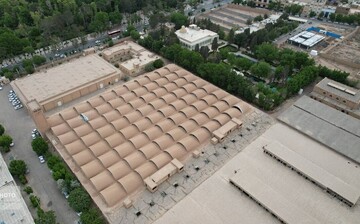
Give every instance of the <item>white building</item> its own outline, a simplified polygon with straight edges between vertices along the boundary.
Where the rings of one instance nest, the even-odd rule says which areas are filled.
[[[175,33],[180,41],[181,45],[193,51],[198,43],[199,47],[211,45],[212,42],[216,37],[218,40],[219,36],[217,33],[204,29],[206,30],[200,29],[197,25],[193,24],[187,28],[183,26],[181,29],[176,31]]]

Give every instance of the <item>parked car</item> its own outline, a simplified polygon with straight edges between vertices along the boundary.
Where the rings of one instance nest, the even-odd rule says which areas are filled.
[[[10,145],[10,147],[13,147],[15,145],[13,141]]]
[[[32,139],[36,139],[36,138],[41,136],[39,131],[37,129],[33,129],[31,135]]]
[[[14,107],[15,110],[18,110],[24,107],[23,106],[21,103],[15,106]]]
[[[40,156],[38,157],[41,164],[45,163],[45,160],[43,156]]]
[[[1,91],[3,89],[1,85],[0,88]]]

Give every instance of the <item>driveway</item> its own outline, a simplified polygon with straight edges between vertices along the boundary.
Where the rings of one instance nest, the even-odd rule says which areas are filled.
[[[46,164],[40,164],[39,159],[31,147],[31,130],[36,127],[25,108],[15,111],[8,99],[8,93],[11,88],[8,84],[0,92],[0,123],[4,125],[8,134],[12,137],[15,144],[15,146],[11,148],[10,152],[4,155],[4,159],[8,164],[11,157],[25,161],[30,171],[31,172],[27,175],[28,183],[33,189],[35,194],[40,197],[43,210],[54,210],[57,217],[57,222],[63,224],[73,224],[79,218],[73,210],[69,206],[67,202],[58,189],[55,181],[54,181]]]

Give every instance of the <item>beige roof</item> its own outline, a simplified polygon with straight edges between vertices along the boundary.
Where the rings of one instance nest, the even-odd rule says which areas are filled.
[[[212,132],[234,117],[242,116],[241,110],[235,105],[242,102],[241,101],[212,85],[175,65],[168,66],[147,74],[123,85],[116,87],[75,106],[52,116],[48,119],[53,134],[57,136],[78,168],[70,167],[75,170],[80,170],[84,178],[78,178],[83,181],[87,178],[93,187],[94,195],[100,195],[104,203],[109,207],[119,204],[134,192],[142,188],[144,179],[150,176],[175,158],[182,160],[201,145],[208,142]],[[80,115],[80,113],[89,118],[87,122]],[[245,108],[247,104],[243,102],[240,106]]]
[[[87,84],[99,79],[115,74],[120,74],[120,71],[97,55],[98,54],[91,54],[86,56],[67,62],[52,68],[50,68],[45,71],[38,72],[32,75],[13,81],[12,84],[24,98],[28,102],[35,99],[41,104],[56,97],[65,93],[69,94],[74,91],[79,87]]]
[[[264,151],[268,152],[272,155],[294,168],[299,171],[303,174],[308,178],[314,181],[325,189],[329,189],[348,201],[354,205],[358,200],[360,196],[360,190],[355,188],[349,184],[345,182],[339,178],[328,172],[314,163],[308,160],[297,153],[284,146],[278,142],[273,142],[263,147]]]

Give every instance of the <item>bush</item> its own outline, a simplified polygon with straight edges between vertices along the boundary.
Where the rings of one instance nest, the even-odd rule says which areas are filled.
[[[150,63],[146,65],[144,69],[146,73],[147,72],[150,72],[154,70],[155,70],[155,68],[153,64],[154,63]]]
[[[20,160],[12,160],[9,165],[9,170],[12,175],[15,176],[19,177],[25,175],[27,168],[27,167],[24,161]]]
[[[11,143],[12,143],[13,140],[12,139],[9,135],[1,135],[0,138],[0,147],[7,148],[9,148]]]
[[[38,66],[45,63],[46,62],[46,58],[42,56],[38,55],[34,55],[32,59],[34,64]]]
[[[164,62],[160,59],[158,59],[154,61],[153,64],[154,68],[158,69],[159,68],[163,67],[164,66]]]
[[[20,175],[19,177],[20,183],[24,185],[28,183],[27,178],[26,179],[25,175]]]
[[[100,213],[99,215],[99,211],[93,208],[87,211],[83,212],[80,217],[80,220],[82,224],[101,224],[105,223],[105,222],[102,217]]]
[[[35,224],[56,224],[56,216],[54,212],[55,211],[50,210],[50,211],[45,212],[39,207],[38,206],[37,213],[37,219],[35,219]]]
[[[4,134],[5,130],[5,129],[0,123],[0,136]]]
[[[33,193],[33,189],[29,186],[26,186],[23,190],[25,192],[28,194],[29,194]]]
[[[46,154],[46,153],[48,150],[48,145],[47,143],[43,138],[39,137],[35,139],[34,139],[31,144],[32,145],[32,149],[35,151],[38,156]]]
[[[40,203],[40,198],[32,194],[31,194],[29,198],[30,198],[30,201],[33,207],[35,208],[39,207]]]
[[[87,192],[81,188],[77,188],[70,192],[68,200],[70,206],[77,212],[83,212],[88,210],[91,204],[91,199]]]
[[[60,157],[53,155],[51,155],[47,157],[47,164],[49,168],[49,169],[53,170],[55,165],[62,162],[62,159],[61,161]]]

